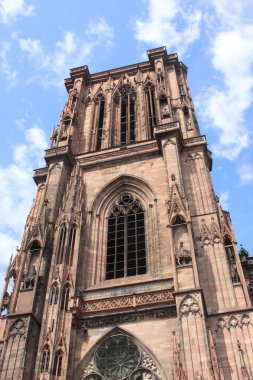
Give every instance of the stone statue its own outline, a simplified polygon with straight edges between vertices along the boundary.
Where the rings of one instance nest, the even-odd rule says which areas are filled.
[[[180,241],[176,256],[176,259],[177,263],[179,266],[184,265],[191,263],[192,260],[190,251],[184,248],[184,243]]]
[[[24,275],[23,280],[23,288],[26,289],[33,288],[34,286],[36,274],[36,271],[35,266],[32,266],[32,268],[28,273]]]

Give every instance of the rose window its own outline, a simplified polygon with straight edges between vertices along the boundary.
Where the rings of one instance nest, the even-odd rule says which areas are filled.
[[[138,348],[134,342],[129,337],[121,335],[117,335],[110,338],[100,345],[96,352],[94,357],[96,366],[100,373],[108,380],[121,380],[128,379],[132,373],[137,367],[140,361],[140,353]]]

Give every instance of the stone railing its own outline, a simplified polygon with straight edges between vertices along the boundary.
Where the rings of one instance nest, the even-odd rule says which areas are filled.
[[[199,136],[185,139],[183,139],[183,146],[185,147],[199,145],[206,144],[206,137],[204,134],[203,136]]]
[[[157,305],[166,305],[175,303],[174,298],[172,293],[172,289],[168,289],[159,291],[127,295],[123,296],[106,298],[102,299],[98,299],[86,301],[79,297],[74,297],[72,300],[71,310],[76,310],[80,313],[100,313],[105,311],[110,312],[121,309],[131,309],[142,308],[146,306]]]

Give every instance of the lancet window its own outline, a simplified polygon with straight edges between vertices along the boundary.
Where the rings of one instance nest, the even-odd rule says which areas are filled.
[[[52,305],[57,304],[59,295],[59,289],[57,284],[53,285],[51,293],[50,301],[50,305]]]
[[[114,97],[114,101],[117,106],[119,110],[120,126],[120,145],[123,145],[135,142],[136,136],[135,137],[136,115],[136,93],[134,88],[129,84],[123,84],[117,91]]]
[[[75,225],[71,225],[69,232],[69,236],[67,249],[66,260],[67,265],[72,265],[73,259],[74,249],[75,243],[76,231],[76,227]]]
[[[108,220],[107,262],[106,265],[106,279],[112,279],[130,276],[145,274],[147,269],[146,264],[145,224],[144,217],[144,210],[139,200],[132,195],[127,193],[125,193],[116,200],[111,210]]]
[[[154,86],[152,82],[148,82],[145,86],[146,100],[147,110],[147,114],[149,129],[150,137],[153,137],[153,129],[157,124],[157,117],[155,99],[155,90]]]
[[[48,345],[46,345],[43,351],[42,356],[41,364],[40,368],[40,372],[43,373],[48,372],[49,370],[50,354],[50,349]]]
[[[103,129],[105,113],[105,98],[103,94],[101,93],[99,94],[98,94],[95,100],[96,106],[96,115],[95,128],[96,134],[95,132],[96,140],[95,149],[97,150],[101,149],[102,143],[103,133]]]
[[[61,264],[63,260],[64,254],[65,243],[66,237],[66,226],[64,223],[60,228],[60,235],[58,245],[57,260],[57,264]]]
[[[68,309],[69,300],[70,290],[70,286],[69,284],[65,284],[63,288],[62,296],[61,301],[61,309],[67,311]]]
[[[53,370],[53,375],[56,376],[61,376],[62,372],[62,365],[63,355],[62,351],[57,351],[57,354],[56,352],[54,361]]]

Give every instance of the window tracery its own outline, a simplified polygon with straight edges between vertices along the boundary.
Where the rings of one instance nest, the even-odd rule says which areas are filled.
[[[59,377],[57,376],[61,376],[62,370],[62,365],[63,355],[62,351],[57,351],[55,355],[53,370],[53,375]]]
[[[102,145],[103,133],[103,129],[105,113],[105,98],[103,94],[101,93],[99,93],[96,97],[95,99],[96,109],[95,133],[96,137],[96,142],[95,149],[97,150],[101,149]]]
[[[120,145],[123,145],[135,142],[136,137],[135,135],[136,113],[136,93],[134,88],[129,84],[124,84],[119,87],[114,96],[114,100],[115,104],[119,106],[120,122]]]
[[[69,232],[69,236],[67,249],[66,260],[66,264],[68,265],[72,265],[74,252],[75,241],[76,233],[76,225],[71,225]]]
[[[41,364],[40,368],[40,372],[43,373],[48,372],[49,370],[50,354],[50,347],[47,345],[46,345],[43,351],[42,356]]]
[[[153,136],[153,127],[157,125],[157,116],[156,112],[155,95],[155,88],[153,83],[152,82],[148,82],[145,86],[144,91],[145,89],[146,96],[147,112],[149,129],[151,139]]]
[[[109,338],[105,342],[100,345],[95,353],[95,357],[94,358],[96,366],[101,374],[107,379],[113,380],[124,379],[129,378],[130,374],[135,370],[138,365],[140,361],[140,352],[138,348],[134,342],[129,337],[121,335],[117,335]]]
[[[85,380],[161,380],[161,374],[154,360],[142,347],[143,346],[137,344],[132,337],[121,333],[117,333],[112,335],[102,342],[96,349],[91,359],[83,370],[80,379]]]
[[[125,193],[116,200],[111,210],[108,220],[107,260],[106,267],[106,279],[113,279],[123,277],[138,275],[146,273],[146,255],[145,234],[144,211],[142,206],[138,199],[133,197],[131,194]]]
[[[63,260],[64,254],[65,243],[66,237],[66,226],[67,225],[63,224],[60,229],[60,234],[58,246],[57,259],[57,264],[61,264]]]
[[[65,284],[63,288],[62,296],[61,301],[61,309],[67,311],[68,309],[69,300],[70,290],[70,286],[69,284]]]

